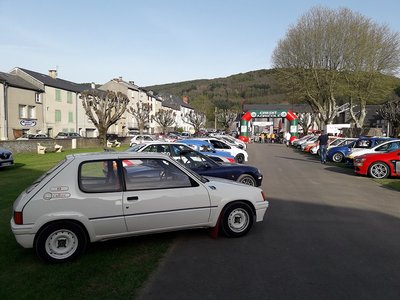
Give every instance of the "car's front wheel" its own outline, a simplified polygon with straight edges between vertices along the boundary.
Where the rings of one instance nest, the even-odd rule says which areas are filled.
[[[79,225],[70,221],[51,223],[41,230],[35,241],[35,249],[38,256],[43,260],[50,263],[64,263],[76,259],[86,248],[88,239],[85,230]]]
[[[337,152],[333,154],[332,159],[334,162],[338,163],[343,161],[344,156],[341,152]]]
[[[248,233],[252,226],[254,221],[254,215],[252,210],[247,203],[240,202],[234,202],[227,205],[222,212],[221,225],[222,232],[229,237],[239,237],[243,236]]]
[[[245,162],[244,161],[245,159],[243,154],[238,154],[236,157],[236,161],[241,164]]]
[[[369,175],[374,178],[379,179],[387,178],[389,176],[390,172],[389,166],[385,163],[381,162],[376,162],[372,164],[369,169]]]
[[[247,174],[243,174],[238,177],[237,182],[238,182],[248,185],[252,186],[256,186],[256,181],[253,176]]]

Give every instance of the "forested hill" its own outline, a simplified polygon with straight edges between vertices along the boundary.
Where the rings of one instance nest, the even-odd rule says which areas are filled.
[[[155,92],[170,94],[178,96],[189,96],[190,103],[203,102],[201,103],[212,102],[215,100],[229,100],[238,104],[245,99],[247,103],[289,103],[290,101],[276,82],[276,71],[272,69],[270,70],[263,69],[229,76],[225,78],[207,79],[180,82],[160,85],[144,87]]]

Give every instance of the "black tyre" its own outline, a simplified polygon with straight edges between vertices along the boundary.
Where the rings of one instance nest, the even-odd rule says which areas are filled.
[[[46,262],[53,263],[62,263],[74,260],[75,259],[80,256],[87,246],[88,240],[85,230],[79,225],[70,221],[64,221],[62,222],[53,223],[48,225],[40,231],[35,241],[35,245],[34,245],[37,255]]]
[[[230,237],[240,237],[246,235],[253,225],[254,219],[253,211],[248,204],[241,202],[234,202],[227,205],[224,209],[222,213],[221,222],[221,229],[225,236]]]
[[[244,159],[245,161],[244,156],[243,154],[238,154],[236,157],[236,161],[241,164],[244,163]]]
[[[247,174],[243,174],[238,177],[237,182],[238,182],[248,185],[252,186],[256,186],[256,181],[253,176]]]
[[[332,159],[334,162],[338,163],[343,161],[344,157],[344,156],[341,152],[337,152],[333,154]]]
[[[374,162],[369,168],[369,175],[374,178],[379,179],[387,178],[390,174],[390,169],[388,165],[386,163],[382,162]]]

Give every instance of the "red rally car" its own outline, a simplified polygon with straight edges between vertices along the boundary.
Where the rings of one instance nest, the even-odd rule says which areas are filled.
[[[385,178],[389,176],[400,176],[400,148],[390,152],[382,153],[367,154],[355,157],[354,162],[354,168],[356,174],[363,175],[368,175],[374,178],[380,179]]]

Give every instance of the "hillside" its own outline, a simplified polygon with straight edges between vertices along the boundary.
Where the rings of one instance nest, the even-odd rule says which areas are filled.
[[[286,95],[282,87],[278,85],[276,70],[272,69],[268,70],[264,69],[229,76],[225,78],[207,79],[189,81],[160,85],[149,86],[145,89],[153,90],[155,93],[170,94],[175,95],[179,97],[188,96],[191,106],[207,114],[207,118],[211,123],[214,119],[214,101],[223,100],[228,100],[236,104],[239,111],[244,100],[246,104],[286,104],[298,102],[291,96]],[[393,89],[400,86],[400,79],[393,76],[383,76],[380,85],[388,85]],[[377,88],[374,98],[369,99],[368,104],[379,104],[393,98],[394,92],[391,96],[380,94]],[[338,97],[338,104],[345,103],[347,99]]]
[[[263,69],[229,76],[225,78],[207,79],[188,81],[161,85],[149,86],[147,88],[156,92],[167,93],[179,96],[188,96],[192,104],[196,103],[199,98],[205,98],[209,101],[220,100],[229,100],[239,104],[244,98],[247,103],[287,103],[289,102],[282,90],[278,85],[275,79],[275,70],[267,70]]]

